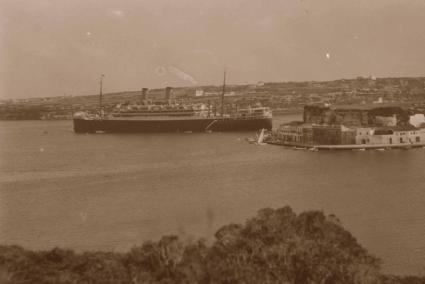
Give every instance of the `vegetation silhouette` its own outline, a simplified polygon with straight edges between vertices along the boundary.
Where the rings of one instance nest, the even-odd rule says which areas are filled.
[[[231,224],[222,227],[215,233],[215,240],[210,246],[203,240],[184,242],[176,236],[164,236],[157,242],[149,241],[133,248],[128,253],[106,252],[86,252],[78,254],[70,250],[56,248],[49,251],[30,251],[17,246],[0,246],[0,283],[290,283],[299,284],[320,283],[324,284],[341,283],[425,283],[425,278],[411,276],[407,277],[383,275],[380,270],[380,260],[369,254],[343,226],[334,215],[326,215],[320,211],[308,211],[297,215],[289,206],[277,209],[261,209],[256,216],[246,221],[245,225]]]

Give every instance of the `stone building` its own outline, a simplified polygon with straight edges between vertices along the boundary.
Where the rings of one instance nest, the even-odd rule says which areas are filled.
[[[380,104],[378,105],[344,106],[317,106],[313,105],[305,106],[303,121],[298,121],[282,124],[275,133],[277,139],[287,144],[311,146],[318,145],[402,145],[400,146],[425,143],[425,128],[418,128],[408,122],[415,121],[419,126],[425,120],[423,115],[410,116],[408,110],[398,106]]]
[[[393,145],[397,144],[404,145],[410,145],[418,143],[422,143],[425,142],[424,138],[425,139],[423,130],[415,128],[416,127],[410,126],[411,127],[405,126],[407,127],[383,127],[374,129],[373,133],[365,143],[360,143],[358,144],[387,145]]]
[[[313,144],[316,145],[340,145],[342,141],[342,134],[341,125],[314,125],[312,126],[313,134]]]
[[[306,123],[321,124],[326,124],[330,125],[339,124],[350,126],[364,127],[371,126],[404,126],[409,124],[410,116],[408,110],[393,104],[370,104],[366,105],[340,105],[332,106],[310,105],[305,106],[304,109],[303,121]]]
[[[303,129],[308,126],[303,124],[303,122],[295,121],[294,121],[293,122],[287,123],[280,125],[277,131],[276,132],[276,137],[281,140],[286,142],[293,143],[306,143],[303,138],[304,137],[303,133]]]

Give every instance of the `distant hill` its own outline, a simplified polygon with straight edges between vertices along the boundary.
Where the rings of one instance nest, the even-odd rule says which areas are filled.
[[[276,113],[281,112],[300,111],[305,104],[316,103],[343,104],[354,104],[379,102],[412,103],[423,105],[425,98],[425,77],[380,78],[368,77],[360,77],[353,79],[343,79],[331,81],[279,82],[260,82],[256,84],[236,85],[226,85],[226,104],[250,105],[259,103],[272,108]],[[47,97],[13,100],[6,100],[0,101],[0,119],[54,119],[71,118],[73,112],[82,110],[89,111],[95,111],[99,106],[99,98],[97,94],[82,96],[69,96]],[[198,102],[218,104],[222,86],[194,86],[173,88],[173,96],[178,103],[194,103]],[[138,103],[141,99],[141,91],[121,91],[123,92],[107,93],[103,95],[103,107],[109,109],[120,103]],[[159,102],[165,98],[165,89],[153,89],[148,91],[147,99]]]

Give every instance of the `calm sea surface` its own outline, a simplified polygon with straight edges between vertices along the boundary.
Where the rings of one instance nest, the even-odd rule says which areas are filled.
[[[0,121],[0,244],[16,244],[32,249],[48,249],[57,246],[83,250],[126,250],[149,239],[157,240],[163,234],[178,234],[185,238],[210,237],[220,226],[232,222],[242,222],[255,214],[259,208],[290,206],[297,212],[314,209],[337,215],[345,226],[370,252],[383,260],[384,271],[401,274],[425,274],[425,149],[354,152],[321,152],[299,151],[277,146],[255,146],[245,142],[245,137],[252,137],[255,133],[168,134],[105,134],[79,135],[72,133],[72,121]],[[278,121],[292,120],[298,116],[277,117]]]

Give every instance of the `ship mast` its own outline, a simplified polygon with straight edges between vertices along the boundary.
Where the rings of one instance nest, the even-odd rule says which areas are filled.
[[[103,116],[102,107],[102,93],[103,81],[103,77],[106,75],[102,74],[101,73],[100,80],[100,84],[99,101],[99,113],[101,117]]]
[[[221,99],[221,117],[225,116],[224,115],[224,96],[225,92],[226,76],[226,70],[224,70],[224,74],[222,90]]]

